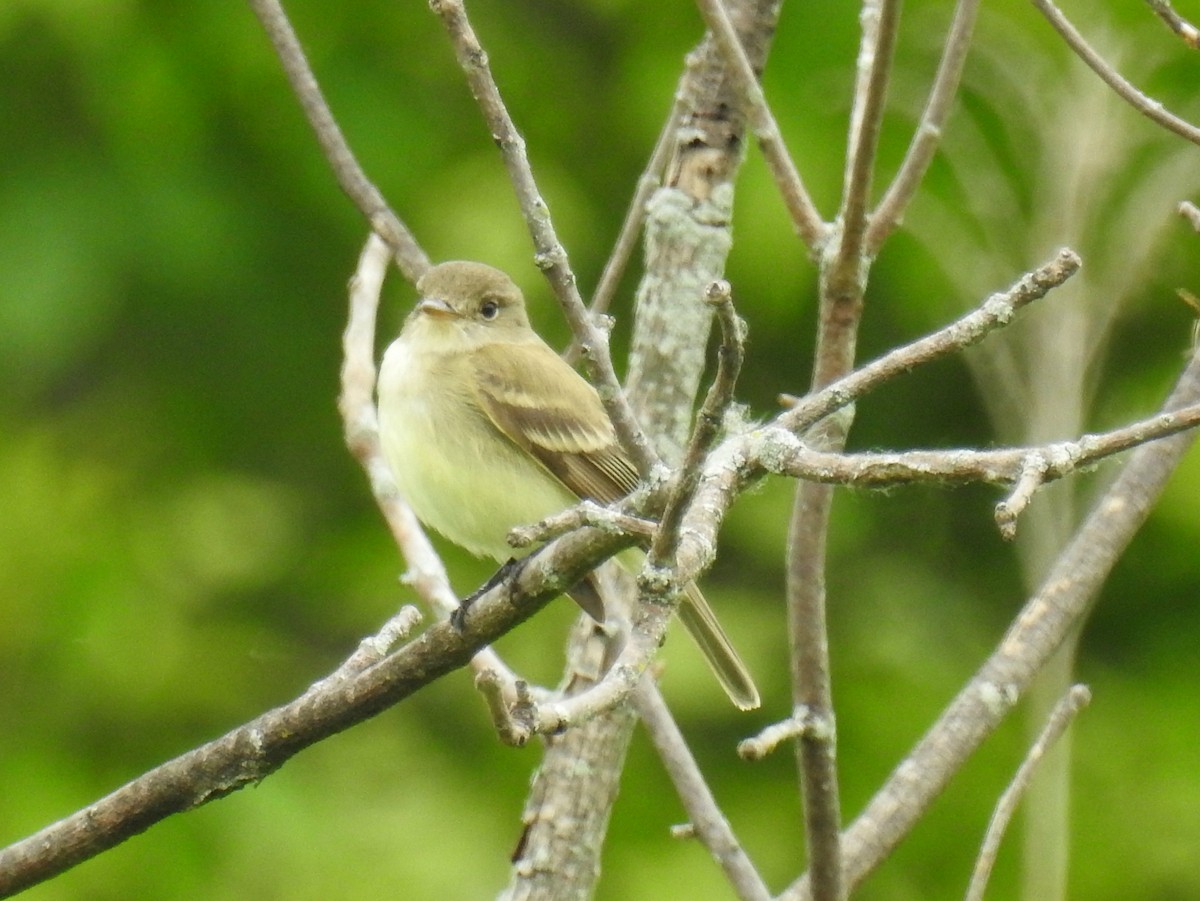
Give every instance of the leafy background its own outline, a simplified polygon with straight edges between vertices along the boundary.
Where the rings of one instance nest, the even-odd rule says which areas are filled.
[[[144,770],[295,696],[411,595],[397,580],[402,567],[342,440],[334,406],[345,287],[365,232],[359,215],[337,190],[255,19],[243,4],[168,0],[7,0],[0,16],[0,656],[0,843],[16,839],[104,794]],[[371,722],[307,751],[260,786],[172,820],[26,895],[31,899],[489,897],[503,882],[535,751],[499,747],[467,677],[459,673]],[[1073,895],[1086,899],[1200,895],[1200,760],[1194,647],[1199,633],[1200,460],[1193,454],[1109,583],[1084,637],[1080,670],[1096,697],[1076,728]],[[831,620],[845,815],[851,818],[1001,634],[1023,595],[1012,548],[1001,543],[990,520],[993,490],[842,492],[831,547]],[[593,286],[669,103],[683,56],[703,31],[688,2],[478,0],[471,9],[585,292]],[[1047,25],[1011,1],[988,11],[929,191],[875,267],[859,354],[866,360],[925,332],[981,298],[962,287],[962,272],[998,271],[997,290],[1051,251],[1012,253],[1010,239],[1046,210],[1034,176],[1051,138],[1088,142],[1086,124],[1069,115],[1080,80]],[[289,2],[288,6],[333,108],[365,167],[435,258],[475,257],[508,268],[528,289],[542,332],[564,338],[499,162],[436,21],[423,4]],[[791,755],[750,766],[735,761],[734,742],[788,711],[781,564],[790,486],[770,480],[734,510],[707,590],[759,678],[767,705],[748,717],[729,710],[686,641],[669,643],[664,687],[727,813],[772,886],[780,889],[803,865],[802,837]],[[1119,261],[1128,228],[1162,232],[1100,367],[1090,427],[1101,428],[1153,410],[1183,360],[1191,317],[1173,289],[1198,286],[1197,240],[1170,211],[1197,188],[1196,154],[1116,104],[1106,112],[1135,140],[1105,176],[1110,198],[1126,196],[1181,157],[1159,203],[1133,223],[1102,204],[1086,210],[1077,247]],[[739,186],[731,279],[753,337],[741,394],[756,416],[771,415],[775,393],[805,389],[813,320],[814,272],[753,149]],[[786,136],[824,213],[835,209],[858,24],[850,7],[787,5],[765,81]],[[644,736],[637,736],[614,819],[599,898],[732,897],[706,851],[666,836],[683,814]],[[1014,719],[986,744],[895,857],[863,887],[862,898],[901,899],[960,896],[993,802],[1023,753],[1023,726]],[[961,360],[915,373],[859,404],[857,447],[947,446],[998,441]],[[1107,33],[1127,70],[1170,108],[1195,114],[1195,60],[1137,4],[1072,3],[1069,9],[1091,34]],[[898,163],[934,64],[947,4],[912,0],[907,12],[881,159],[885,175]],[[536,679],[554,681],[573,609],[562,602],[504,641],[501,649]],[[987,224],[963,212],[997,186],[1018,198],[1013,219]],[[487,575],[486,566],[445,548],[457,587],[465,592]],[[389,287],[383,332],[393,332],[413,295],[398,279]],[[1012,896],[1017,870],[1011,840],[1000,860],[994,895]],[[1059,119],[1013,102],[1014,87],[1058,102]],[[627,328],[631,276],[615,312]]]

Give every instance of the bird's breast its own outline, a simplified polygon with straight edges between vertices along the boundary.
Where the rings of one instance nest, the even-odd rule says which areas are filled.
[[[504,560],[515,554],[505,539],[511,528],[535,522],[567,507],[576,499],[558,480],[496,428],[486,414],[474,403],[472,387],[465,379],[473,375],[468,359],[453,356],[421,354],[401,339],[393,343],[383,358],[378,387],[380,434],[383,450],[400,490],[419,518],[451,541],[478,555]]]

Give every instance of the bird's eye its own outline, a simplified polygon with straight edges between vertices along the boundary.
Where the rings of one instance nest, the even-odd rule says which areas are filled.
[[[498,315],[500,308],[499,303],[494,300],[489,299],[482,302],[480,309],[480,314],[483,319],[487,321],[494,320]]]

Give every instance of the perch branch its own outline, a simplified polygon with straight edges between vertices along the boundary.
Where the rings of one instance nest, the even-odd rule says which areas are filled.
[[[320,683],[297,699],[141,775],[109,795],[26,838],[0,850],[0,897],[7,897],[50,878],[132,837],[172,814],[190,810],[262,780],[304,748],[382,712],[448,672],[464,666],[483,647],[535,613],[621,547],[620,538],[593,532],[567,535],[475,601],[469,621],[460,629],[447,622],[438,622],[408,644],[362,672]]]

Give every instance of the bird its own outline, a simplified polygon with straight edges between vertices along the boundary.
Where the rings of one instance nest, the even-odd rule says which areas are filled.
[[[418,302],[382,358],[377,390],[381,447],[401,493],[422,522],[472,554],[505,563],[514,556],[506,537],[513,528],[538,522],[586,499],[606,505],[622,499],[641,484],[638,471],[623,448],[596,389],[544,341],[531,326],[521,290],[505,272],[479,262],[451,261],[432,266],[417,281]],[[761,704],[755,683],[696,584],[687,583],[677,613],[733,704],[746,711]],[[593,619],[604,621],[603,602],[593,589],[568,592]],[[623,567],[636,571],[645,555],[634,548],[617,556]]]

